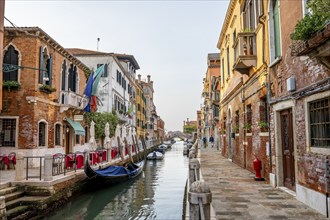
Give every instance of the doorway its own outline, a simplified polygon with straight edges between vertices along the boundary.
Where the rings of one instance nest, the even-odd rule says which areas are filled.
[[[281,134],[281,141],[283,160],[283,185],[288,188],[294,191],[295,191],[296,186],[295,185],[295,172],[294,153],[293,132],[292,110],[293,109],[288,109],[280,112]]]

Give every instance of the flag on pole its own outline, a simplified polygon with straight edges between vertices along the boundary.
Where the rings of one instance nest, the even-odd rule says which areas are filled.
[[[89,112],[95,112],[97,108],[97,97],[96,97],[98,85],[100,80],[100,77],[103,75],[104,71],[104,66],[106,65],[102,65],[92,74],[90,76],[86,85],[86,87],[84,93],[89,99],[87,106],[84,109],[84,111]]]
[[[128,114],[131,114],[133,111],[133,105],[131,104],[130,108],[128,110]]]

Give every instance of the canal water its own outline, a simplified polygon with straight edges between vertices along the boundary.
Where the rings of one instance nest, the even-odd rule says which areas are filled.
[[[44,218],[48,220],[70,219],[81,220],[94,220],[116,219],[120,220],[137,219],[148,219],[171,220],[182,219],[183,204],[184,194],[184,190],[188,174],[188,158],[183,155],[183,141],[173,143],[172,148],[166,151],[164,159],[159,161],[146,161],[146,165],[143,173],[136,179],[116,185],[86,193],[69,202],[65,206]]]

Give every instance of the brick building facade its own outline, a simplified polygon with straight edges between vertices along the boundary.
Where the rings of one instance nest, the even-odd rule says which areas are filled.
[[[37,27],[27,27],[21,28],[5,27],[4,47],[3,51],[4,55],[3,62],[7,65],[7,69],[3,69],[3,82],[18,82],[20,86],[17,88],[3,88],[3,109],[0,115],[0,126],[1,130],[0,141],[0,148],[2,153],[16,152],[20,151],[27,156],[43,156],[47,153],[67,153],[85,149],[85,135],[87,128],[83,128],[81,124],[73,120],[75,115],[83,115],[82,110],[87,101],[82,96],[86,82],[86,74],[90,71],[85,65],[75,58],[46,33],[41,29]]]
[[[305,1],[299,1],[301,5],[294,1],[273,1],[269,3],[270,16],[279,14],[269,20],[270,34],[275,37],[270,41],[271,48],[269,69],[271,86],[271,120],[272,128],[271,132],[272,154],[272,166],[271,183],[275,186],[287,188],[295,193],[298,199],[316,209],[323,214],[327,213],[326,200],[326,189],[325,168],[326,160],[329,159],[330,149],[330,66],[321,61],[323,57],[328,57],[329,63],[330,45],[330,25],[325,27],[328,37],[324,34],[318,46],[309,42],[310,46],[315,46],[309,54],[302,51],[294,51],[295,42],[290,39],[290,35],[294,30],[298,21],[304,17],[304,13],[307,12]],[[326,54],[319,54],[323,50]],[[312,202],[314,201],[325,201],[323,202]]]

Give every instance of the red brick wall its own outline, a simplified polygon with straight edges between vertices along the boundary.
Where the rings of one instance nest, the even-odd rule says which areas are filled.
[[[18,148],[25,149],[36,148],[37,144],[38,122],[42,119],[48,122],[48,147],[54,147],[54,124],[57,122],[64,124],[63,119],[64,117],[73,118],[73,110],[60,113],[59,105],[53,101],[58,101],[60,97],[61,67],[62,63],[65,57],[59,53],[53,48],[37,38],[24,35],[20,36],[5,36],[4,46],[6,47],[9,43],[13,44],[19,52],[20,56],[20,65],[33,68],[39,68],[39,50],[40,46],[47,46],[49,52],[53,58],[53,85],[56,89],[56,92],[49,94],[44,93],[39,91],[38,78],[39,71],[26,68],[19,70],[19,81],[21,84],[21,88],[17,91],[9,91],[4,90],[3,102],[4,106],[1,116],[19,116],[18,139]],[[83,94],[84,86],[85,88],[86,78],[84,72],[81,68],[77,67],[80,79],[79,84],[79,94]],[[27,96],[35,96],[42,100],[35,103],[30,103],[26,100]],[[75,114],[81,113],[78,109]]]

